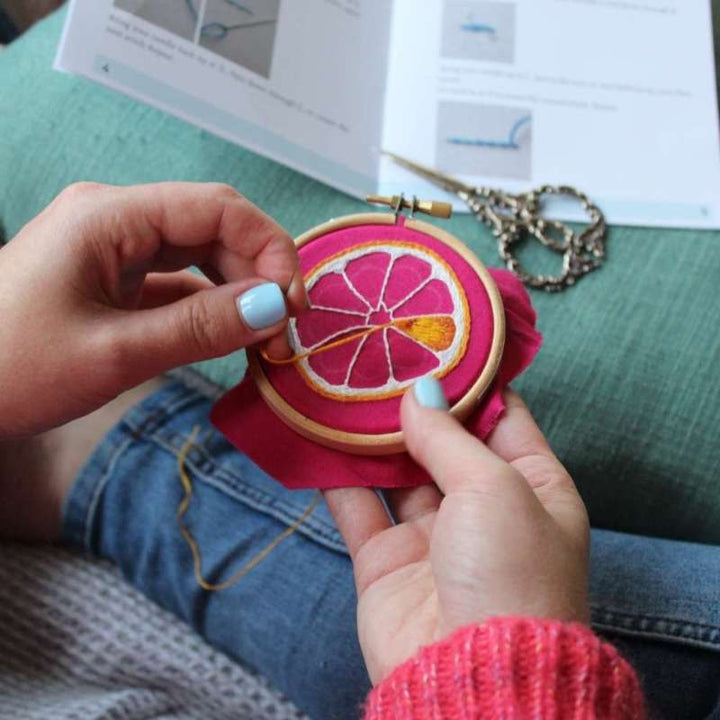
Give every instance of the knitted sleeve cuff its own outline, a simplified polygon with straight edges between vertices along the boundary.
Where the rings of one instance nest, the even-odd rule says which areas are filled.
[[[399,667],[371,692],[367,702],[365,720],[415,720],[419,718],[456,718],[525,717],[552,720],[604,718],[610,720],[637,720],[645,717],[643,695],[635,672],[611,645],[603,642],[586,626],[549,620],[506,617],[492,619],[482,625],[463,628],[445,640],[424,648],[412,659]]]

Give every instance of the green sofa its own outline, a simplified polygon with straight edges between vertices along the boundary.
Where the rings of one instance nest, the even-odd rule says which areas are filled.
[[[716,435],[720,419],[720,233],[612,227],[606,266],[561,295],[532,294],[546,342],[534,366],[516,383],[557,452],[578,482],[595,526],[710,543],[720,542],[720,444]],[[67,184],[81,179],[123,184],[168,180],[223,181],[236,187],[295,234],[329,218],[363,210],[363,204],[277,164],[228,143],[190,125],[86,81],[56,73],[50,68],[64,18],[63,10],[43,22],[0,55],[0,223],[8,240]],[[493,237],[468,216],[457,216],[449,224],[449,229],[467,242],[488,264],[498,265]],[[231,386],[244,374],[244,356],[240,354],[201,365],[201,371],[217,383]]]

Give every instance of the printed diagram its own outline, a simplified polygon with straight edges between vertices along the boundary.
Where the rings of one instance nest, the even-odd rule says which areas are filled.
[[[115,6],[187,40],[193,41],[197,23],[197,18],[188,13],[185,7],[185,0],[115,0]]]
[[[493,139],[489,137],[483,138],[456,136],[450,136],[445,140],[450,144],[489,148],[498,148],[512,150],[520,150],[519,137],[521,132],[525,126],[531,124],[531,117],[529,114],[522,116],[515,121],[506,137]]]
[[[207,0],[199,39],[200,45],[264,77],[270,76],[279,11],[280,0]],[[187,0],[188,4],[198,3],[200,0]]]
[[[515,58],[516,8],[515,3],[446,0],[443,16],[442,56],[448,58],[513,63]]]
[[[444,102],[439,105],[436,157],[439,168],[448,172],[471,176],[486,176],[524,180],[530,180],[532,175],[532,112],[527,109],[512,107],[481,105],[452,102]]]
[[[115,6],[187,40],[197,42],[203,47],[243,67],[264,77],[269,77],[271,68],[281,0],[114,0]]]

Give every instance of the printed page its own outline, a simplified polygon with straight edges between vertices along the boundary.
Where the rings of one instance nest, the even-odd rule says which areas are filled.
[[[474,183],[518,192],[545,183],[574,185],[588,194],[615,224],[720,228],[720,157],[710,9],[709,0],[426,0],[420,13],[414,0],[396,0],[390,51],[390,65],[383,148]],[[388,195],[400,192],[435,198],[444,194],[383,157],[380,190]],[[569,219],[582,217],[573,206],[553,205],[553,214]]]
[[[73,0],[56,64],[58,69],[83,75],[153,105],[357,196],[376,190],[387,67],[389,20],[377,22],[388,10],[387,0],[122,0]]]

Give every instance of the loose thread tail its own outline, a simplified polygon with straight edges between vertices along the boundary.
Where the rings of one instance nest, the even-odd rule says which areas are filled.
[[[189,453],[193,449],[200,431],[200,427],[195,427],[185,443],[179,451],[177,456],[179,476],[185,494],[178,507],[177,514],[178,525],[182,536],[192,552],[194,573],[197,584],[203,589],[210,592],[215,592],[227,589],[235,585],[261,562],[284,540],[294,534],[303,523],[310,517],[317,507],[322,496],[319,490],[313,500],[300,517],[250,560],[236,571],[228,580],[220,583],[211,583],[205,580],[202,573],[202,558],[199,546],[192,534],[183,521],[184,517],[188,511],[193,491],[192,481],[186,467]]]
[[[328,343],[294,355],[290,358],[276,359],[269,356],[265,350],[259,351],[264,360],[271,364],[278,365],[289,365],[310,357],[320,354],[368,336],[373,333],[392,328],[404,333],[434,351],[441,351],[447,349],[452,343],[456,330],[455,322],[451,315],[435,315],[419,316],[398,318],[386,323],[370,327]]]

